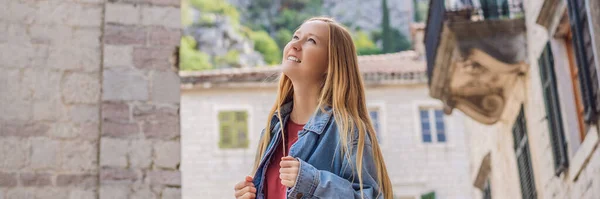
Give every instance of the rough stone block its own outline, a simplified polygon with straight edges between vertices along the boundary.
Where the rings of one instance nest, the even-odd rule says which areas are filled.
[[[60,168],[60,162],[58,158],[58,154],[60,151],[60,143],[59,141],[46,138],[35,138],[31,140],[32,147],[31,160],[31,168],[36,169],[55,169]]]
[[[181,36],[181,30],[179,29],[169,29],[161,27],[150,27],[146,30],[149,32],[149,43],[151,46],[156,45],[174,46],[178,46],[180,44]]]
[[[104,65],[107,67],[122,67],[126,68],[134,66],[133,65],[133,48],[130,46],[104,45]]]
[[[11,138],[0,138],[0,168],[7,169],[19,169],[24,167],[27,163],[30,152],[30,146],[29,142],[23,140]]]
[[[158,70],[167,71],[171,69],[173,65],[171,59],[175,47],[158,47],[160,48],[152,47],[135,47],[133,50],[133,62],[135,67],[140,69],[151,70]]]
[[[54,123],[48,132],[48,135],[53,138],[79,138],[83,140],[97,140],[99,136],[99,124],[95,122],[90,122],[88,123]]]
[[[181,2],[180,0],[150,0],[151,3],[155,5],[162,5],[178,7],[180,6]]]
[[[36,68],[28,68],[24,70],[23,77],[23,85],[27,86],[32,91],[33,95],[33,100],[54,101],[60,99],[60,85],[63,74],[63,72]]]
[[[99,195],[100,199],[129,199],[130,193],[130,188],[126,186],[120,186],[114,185],[108,186],[101,186],[100,189]]]
[[[158,71],[153,71],[152,76],[152,101],[162,103],[180,103],[180,79],[178,75],[174,72],[168,71],[164,72]]]
[[[123,24],[128,25],[135,25],[140,23],[141,17],[141,11],[139,6],[135,4],[124,4],[110,3],[106,3],[106,11],[105,18],[106,22],[111,23]]]
[[[17,186],[18,181],[17,180],[17,174],[15,173],[0,172],[0,187],[8,188]],[[0,194],[2,193],[1,191]]]
[[[20,180],[22,185],[26,187],[31,186],[41,187],[44,186],[48,186],[52,185],[51,179],[51,175],[47,173],[20,173]]]
[[[180,186],[181,184],[181,173],[178,171],[166,171],[160,170],[158,171],[148,171],[147,176],[149,179],[151,184],[154,185],[159,185],[176,186]]]
[[[35,2],[21,1],[11,1],[4,4],[8,6],[1,6],[7,10],[3,10],[2,15],[2,19],[5,19],[14,22],[29,24],[32,23],[36,16],[36,12],[38,12],[38,5],[35,4]]]
[[[105,70],[103,77],[104,77],[103,84],[103,100],[148,100],[148,82],[143,75],[136,71],[127,71]]]
[[[11,121],[0,121],[0,136],[10,136],[25,137],[29,137],[44,136],[49,130],[49,125],[44,123],[33,123],[22,121],[15,120]]]
[[[147,37],[145,29],[140,27],[132,26],[115,25],[107,24],[105,27],[104,40],[106,44],[117,45],[145,45]]]
[[[103,185],[116,182],[126,182],[131,183],[142,179],[142,175],[141,171],[138,170],[138,171],[130,169],[114,168],[103,168],[100,172],[100,180]]]
[[[69,194],[69,199],[96,199],[96,193],[95,191],[83,190],[71,190]]]
[[[161,168],[173,169],[177,169],[177,167],[180,163],[181,157],[181,149],[179,141],[169,141],[167,142],[159,142],[154,145],[154,149],[156,156],[155,155],[154,165]]]
[[[128,166],[127,157],[128,141],[124,140],[108,138],[102,138],[101,141],[100,166],[126,167]]]
[[[94,122],[99,120],[99,106],[97,105],[74,105],[70,107],[70,120],[74,122],[80,123],[89,122]]]
[[[181,189],[179,188],[165,188],[162,193],[162,199],[181,199]]]
[[[88,174],[83,173],[85,174],[59,174],[56,178],[56,185],[60,187],[65,187],[69,186],[78,187],[89,189],[94,189],[97,185],[97,175],[92,173],[86,173]]]
[[[93,171],[97,170],[98,163],[97,146],[98,143],[95,141],[64,141],[61,157],[62,163],[62,168],[74,172],[78,172]]]
[[[87,47],[97,49],[99,49],[101,41],[101,29],[99,28],[85,28],[77,27],[79,28],[74,28],[73,34],[73,38],[68,41],[68,43],[74,46]]]
[[[130,109],[128,104],[123,102],[104,102],[102,106],[102,116],[104,120],[105,121],[126,122],[130,122]]]
[[[172,121],[159,121],[145,122],[142,127],[142,131],[143,131],[146,138],[154,139],[158,139],[169,140],[179,136],[180,132],[179,122],[171,120]]]
[[[105,121],[103,124],[102,132],[102,136],[108,137],[121,138],[132,138],[139,137],[140,128],[139,128],[138,124],[134,123],[122,123],[109,121]]]
[[[132,140],[129,148],[129,152],[128,157],[129,155],[130,166],[133,168],[140,168],[144,169],[149,168],[151,163],[152,163],[152,144],[150,141],[144,140]]]
[[[181,28],[180,18],[181,14],[179,8],[171,7],[149,6],[142,6],[142,24],[150,26],[154,25],[155,26],[162,26],[170,28],[176,28],[174,29]]]
[[[67,189],[60,189],[48,187],[49,188],[35,189],[35,191],[36,199],[40,198],[41,199],[63,199],[67,198],[69,193]]]
[[[33,121],[64,121],[68,119],[67,114],[68,107],[63,104],[61,100],[40,100],[35,102],[34,100],[32,110],[33,108]]]
[[[157,198],[156,194],[154,194],[151,190],[147,188],[142,188],[144,189],[139,189],[134,191],[131,197],[133,199],[155,199]]]
[[[136,104],[133,108],[133,118],[137,121],[153,121],[157,120],[161,121],[168,120],[178,120],[179,116],[177,107],[169,106],[163,106],[161,107],[153,105],[147,104]]]
[[[72,10],[68,10],[69,16],[66,22],[68,25],[86,27],[100,27],[102,23],[102,5],[96,5],[72,4],[71,9]]]
[[[35,24],[30,26],[29,31],[29,35],[31,43],[40,44],[45,44],[54,45],[69,41],[73,39],[73,28],[69,26],[61,24],[54,24],[50,25],[44,24]],[[27,34],[19,34],[23,37],[27,37]]]
[[[7,199],[31,199],[36,197],[34,192],[29,188],[14,188],[16,189],[11,189],[7,191],[6,196]]]
[[[72,73],[66,75],[64,82],[62,86],[62,92],[64,100],[68,103],[80,103],[95,104],[99,102],[100,90],[100,86],[99,75],[96,73],[88,73],[90,74],[82,73]]]
[[[67,70],[77,70],[89,72],[94,72],[99,71],[100,67],[100,53],[99,48],[89,48],[85,47],[69,46],[65,45],[63,46],[53,47],[49,52],[48,57],[47,66],[54,69]]]

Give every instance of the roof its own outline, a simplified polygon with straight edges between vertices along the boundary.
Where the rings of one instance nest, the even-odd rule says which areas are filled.
[[[394,83],[398,84],[415,83],[422,83],[426,82],[426,66],[425,62],[419,54],[413,51],[401,51],[403,52],[376,55],[358,56],[358,61],[359,69],[366,83]],[[181,83],[184,88],[194,87],[200,85],[204,86],[218,84],[231,85],[231,83],[273,83],[278,79],[281,69],[279,65],[274,66],[246,68],[235,68],[219,69],[203,71],[180,71]]]

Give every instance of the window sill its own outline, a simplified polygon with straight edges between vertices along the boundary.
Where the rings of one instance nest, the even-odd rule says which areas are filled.
[[[581,145],[571,160],[571,165],[570,163],[569,170],[570,180],[573,181],[577,180],[582,170],[587,163],[594,150],[596,149],[596,146],[599,142],[597,127],[592,127],[585,137],[585,138]]]

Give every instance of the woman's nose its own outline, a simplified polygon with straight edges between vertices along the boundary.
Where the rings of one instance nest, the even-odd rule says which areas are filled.
[[[293,41],[291,44],[291,46],[294,50],[299,51],[303,50],[302,49],[300,42],[300,40],[296,40],[298,41]]]

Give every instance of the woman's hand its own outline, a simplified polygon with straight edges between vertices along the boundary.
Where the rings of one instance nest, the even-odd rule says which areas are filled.
[[[234,190],[235,188],[235,195],[236,199],[252,199],[256,198],[256,191],[257,191],[253,183],[252,182],[253,178],[250,176],[246,176],[245,180],[236,184]]]
[[[281,184],[288,187],[293,187],[295,184],[297,176],[298,177],[300,162],[294,158],[290,156],[285,156],[287,157],[282,157],[280,164],[280,174]]]

